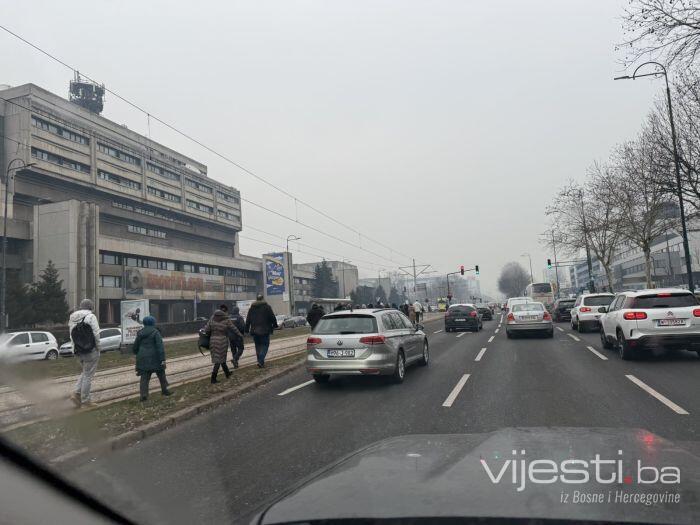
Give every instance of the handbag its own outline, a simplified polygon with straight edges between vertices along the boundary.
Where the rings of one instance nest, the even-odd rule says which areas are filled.
[[[207,334],[204,330],[200,330],[198,338],[198,348],[200,352],[203,356],[202,348],[206,349],[210,349],[210,334]]]

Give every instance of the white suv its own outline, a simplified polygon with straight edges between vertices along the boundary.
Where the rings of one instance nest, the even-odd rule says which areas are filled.
[[[578,296],[574,305],[571,311],[571,328],[576,329],[581,333],[585,332],[587,328],[597,327],[602,314],[597,310],[602,306],[609,306],[615,296],[611,293],[591,293]]]
[[[603,347],[608,349],[616,347],[622,360],[632,359],[642,348],[662,350],[673,348],[683,348],[700,352],[700,302],[689,290],[677,289],[652,289],[619,293],[602,317],[600,334]]]

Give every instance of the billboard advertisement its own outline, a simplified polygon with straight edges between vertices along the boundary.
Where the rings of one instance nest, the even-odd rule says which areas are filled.
[[[224,276],[175,271],[140,268],[127,268],[125,272],[126,295],[147,295],[152,298],[169,299],[195,299],[195,295],[198,300],[224,300]]]
[[[264,255],[265,282],[266,290],[266,295],[283,295],[286,290],[286,286],[284,262],[284,256],[281,252]]]
[[[120,316],[122,335],[122,344],[130,344],[134,342],[137,333],[143,326],[143,318],[150,314],[149,307],[149,299],[140,299],[138,300],[129,300],[121,301],[121,312]]]
[[[252,305],[253,301],[251,300],[238,300],[237,302],[236,300],[236,305],[239,309],[239,313],[244,319],[247,318],[247,315],[251,305]]]

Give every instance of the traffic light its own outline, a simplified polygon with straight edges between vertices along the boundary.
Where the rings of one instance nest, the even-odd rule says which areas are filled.
[[[479,265],[475,265],[475,274],[478,275],[479,275],[480,271],[479,270]]]
[[[548,269],[551,269],[552,267],[552,263],[550,258],[548,258],[547,261],[547,265]]]
[[[465,272],[464,265],[461,265],[460,268],[460,274],[463,275],[464,275]]]

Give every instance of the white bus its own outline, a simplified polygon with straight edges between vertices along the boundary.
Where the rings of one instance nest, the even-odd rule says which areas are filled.
[[[548,306],[554,303],[554,293],[552,284],[547,282],[541,283],[532,283],[527,286],[525,290],[524,295],[534,301],[543,303]]]

